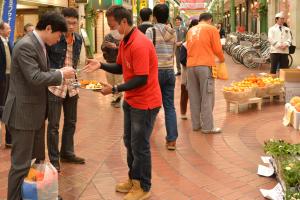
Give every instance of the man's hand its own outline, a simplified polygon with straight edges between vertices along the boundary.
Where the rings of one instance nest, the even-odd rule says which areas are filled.
[[[182,42],[176,42],[176,46],[179,47],[182,45]]]
[[[280,45],[280,47],[283,51],[284,50],[287,48],[287,45],[283,43],[283,44]]]
[[[100,91],[103,95],[107,95],[112,93],[112,87],[113,89],[112,85],[105,83],[101,83],[103,87],[102,88]]]
[[[74,78],[75,74],[75,70],[71,67],[64,67],[59,70],[63,73],[63,76],[65,79]]]
[[[100,62],[95,59],[87,59],[87,63],[85,67],[83,69],[84,72],[93,72],[97,70],[98,69],[100,69]]]

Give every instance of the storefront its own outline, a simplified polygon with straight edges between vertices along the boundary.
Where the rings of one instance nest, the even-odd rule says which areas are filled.
[[[24,32],[23,28],[25,24],[30,23],[34,25],[36,25],[38,21],[39,15],[45,12],[45,11],[59,9],[64,7],[68,7],[68,1],[52,0],[19,0],[17,4],[16,20],[15,29],[15,39],[16,39],[23,36]]]

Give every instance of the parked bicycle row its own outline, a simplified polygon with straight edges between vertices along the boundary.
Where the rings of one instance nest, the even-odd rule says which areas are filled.
[[[258,67],[262,64],[266,64],[270,63],[270,44],[267,39],[267,35],[263,33],[259,35],[260,34],[239,33],[232,33],[227,36],[225,44],[223,47],[227,54],[231,55],[234,62],[242,64],[248,68],[254,68]],[[293,59],[291,55],[289,55],[289,67],[293,64]]]

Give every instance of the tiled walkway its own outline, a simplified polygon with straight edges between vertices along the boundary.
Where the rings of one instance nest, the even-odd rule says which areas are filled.
[[[223,128],[223,133],[218,135],[207,135],[192,131],[190,119],[182,120],[177,115],[179,134],[176,151],[171,152],[165,149],[165,130],[163,109],[159,113],[151,140],[153,165],[153,183],[151,200],[236,200],[234,199],[245,200],[263,199],[258,188],[272,188],[276,183],[274,179],[256,176],[257,165],[261,163],[260,158],[263,153],[262,145],[268,138],[282,138],[292,142],[300,142],[299,133],[290,128],[284,127],[281,122],[284,108],[283,103],[264,103],[261,111],[257,111],[254,107],[239,114],[231,112],[226,112],[226,105],[221,90],[224,85],[228,85],[234,80],[239,80],[248,74],[261,72],[258,69],[250,70],[242,66],[233,64],[230,57],[226,57],[230,73],[230,81],[216,81],[216,100],[214,112],[216,125]],[[83,165],[62,164],[62,171],[59,178],[60,192],[64,200],[115,200],[122,199],[123,194],[119,194],[114,191],[116,182],[126,179],[127,169],[125,157],[125,149],[122,141],[123,121],[122,110],[110,106],[110,98],[90,91],[81,91],[79,103],[78,122],[76,134],[76,153],[86,158],[87,163]],[[0,149],[0,199],[6,198],[7,176],[9,165],[9,150]],[[178,78],[176,89],[176,104],[177,114],[179,111],[180,79]],[[98,80],[105,80],[104,72],[98,72],[87,78],[94,78]]]

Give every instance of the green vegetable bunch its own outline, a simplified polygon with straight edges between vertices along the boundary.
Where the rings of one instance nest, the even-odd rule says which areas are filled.
[[[286,142],[283,140],[272,140],[272,139],[270,140],[265,142],[264,150],[268,156],[269,155],[270,155],[276,158],[289,155],[296,156],[300,155],[300,144],[290,144]]]

